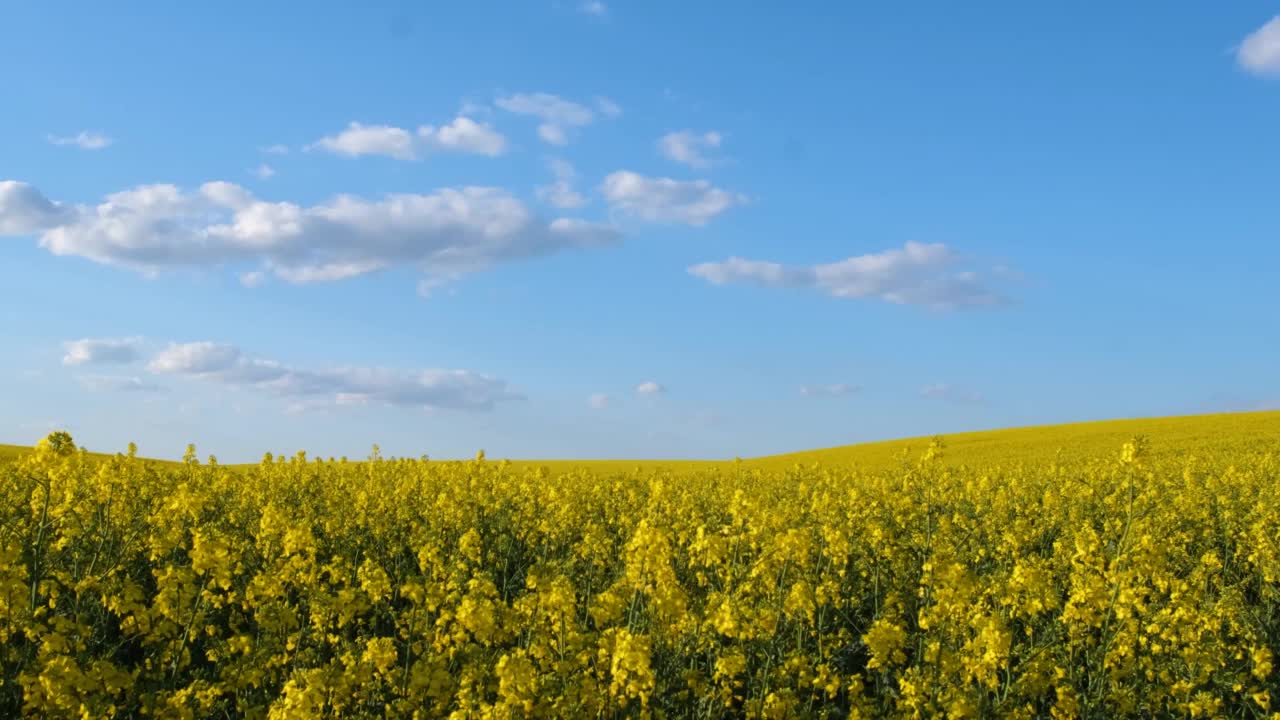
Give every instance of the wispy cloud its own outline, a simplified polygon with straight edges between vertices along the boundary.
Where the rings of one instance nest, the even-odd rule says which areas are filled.
[[[265,163],[262,163],[252,170],[252,174],[260,179],[266,180],[276,175],[276,172],[273,167]]]
[[[287,155],[290,151],[289,146],[282,144],[275,144],[263,147],[259,150],[265,154],[278,155]]]
[[[114,142],[111,138],[99,132],[82,131],[74,135],[68,136],[47,135],[47,139],[51,144],[59,146],[72,146],[87,150],[100,150],[109,146]]]
[[[571,130],[588,126],[596,119],[595,110],[585,105],[548,93],[520,93],[497,98],[494,105],[510,113],[535,117],[541,121],[538,127],[538,135],[546,143],[556,145],[567,145]],[[616,104],[606,98],[597,98],[597,107],[601,113],[612,116],[620,114],[621,110]]]
[[[369,405],[466,410],[490,410],[500,403],[522,398],[501,379],[467,370],[404,370],[370,367],[346,367],[318,370],[298,368],[272,360],[249,355],[236,346],[205,341],[170,345],[152,358],[146,367],[153,374],[192,378],[252,390],[257,390],[299,402],[331,404],[337,406]]]
[[[573,184],[577,176],[576,171],[570,163],[561,159],[555,158],[549,161],[549,166],[555,178],[553,182],[536,188],[536,195],[543,202],[560,209],[572,209],[584,206],[587,202],[586,198],[574,189]]]
[[[136,337],[126,338],[87,338],[69,341],[63,344],[65,353],[62,359],[64,365],[71,366],[113,364],[128,364],[134,362],[139,358],[143,343],[143,339]]]
[[[611,405],[612,401],[611,396],[605,393],[594,393],[588,397],[587,402],[590,407],[594,409],[606,409]]]
[[[975,272],[957,270],[958,257],[946,245],[909,242],[902,248],[853,257],[833,263],[804,266],[790,266],[777,263],[732,257],[725,261],[703,263],[687,268],[690,273],[716,285],[741,283],[773,288],[805,288],[816,289],[837,298],[874,299],[896,304],[916,305],[945,310],[999,305],[1007,302],[1004,297],[988,286],[986,280]]]
[[[920,387],[919,394],[923,397],[940,400],[957,404],[979,404],[985,401],[983,397],[978,391],[946,383],[934,383]]]
[[[83,375],[77,377],[77,381],[87,389],[96,392],[118,392],[151,393],[167,392],[167,388],[145,378],[134,376],[104,375]]]
[[[631,171],[617,171],[605,177],[601,191],[612,210],[640,220],[658,223],[671,223],[701,226],[730,209],[746,202],[746,196],[716,187],[706,180],[683,181],[664,177],[647,177]]]
[[[657,142],[658,151],[667,159],[695,168],[704,168],[713,164],[713,159],[707,154],[719,149],[723,141],[723,137],[719,132],[710,131],[699,134],[689,130],[682,130],[664,135]]]
[[[599,0],[587,0],[579,4],[579,10],[586,14],[598,17],[605,17],[608,13],[608,9],[607,5]]]
[[[1246,36],[1237,49],[1237,62],[1247,71],[1260,75],[1280,75],[1280,15],[1277,15],[1255,31]]]
[[[820,385],[805,385],[800,387],[800,394],[809,397],[841,397],[856,393],[860,390],[859,386],[843,383]]]

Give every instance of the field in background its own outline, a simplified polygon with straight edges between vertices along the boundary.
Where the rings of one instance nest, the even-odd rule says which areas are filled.
[[[988,464],[1016,460],[1032,463],[1089,456],[1112,450],[1134,435],[1146,435],[1154,454],[1190,455],[1211,449],[1220,451],[1252,446],[1265,438],[1280,438],[1280,411],[1268,411],[1101,421],[959,433],[943,436],[950,461],[961,464]],[[927,447],[932,438],[919,437],[804,451],[742,460],[752,467],[775,469],[816,462],[868,470],[895,468],[901,464],[903,453],[916,454]],[[729,460],[512,460],[517,467],[547,467],[551,472],[585,469],[600,473],[622,472],[659,467],[676,471],[711,469],[733,462]],[[0,444],[0,462],[30,452],[30,447]]]

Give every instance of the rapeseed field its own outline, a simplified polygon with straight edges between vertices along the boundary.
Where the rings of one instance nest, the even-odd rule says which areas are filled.
[[[358,462],[267,456],[257,465],[230,467],[190,451],[182,463],[152,464],[134,455],[92,458],[61,432],[0,467],[0,717],[89,718],[435,718],[864,718],[1040,718],[1193,717],[1280,718],[1280,414],[1267,413],[1035,429],[729,463],[619,465],[423,461],[372,457]]]

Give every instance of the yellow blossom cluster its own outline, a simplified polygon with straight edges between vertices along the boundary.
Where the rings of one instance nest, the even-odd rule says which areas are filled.
[[[1280,718],[1280,442],[1264,438],[1228,452],[1154,455],[1140,438],[1091,457],[968,465],[952,463],[940,442],[889,470],[806,464],[777,469],[741,463],[673,470],[558,471],[493,461],[451,462],[371,458],[358,462],[266,457],[257,466],[227,467],[189,454],[181,464],[160,465],[128,455],[93,459],[57,432],[19,460],[0,465],[0,716],[55,718],[719,718],[1071,718],[1182,717]]]

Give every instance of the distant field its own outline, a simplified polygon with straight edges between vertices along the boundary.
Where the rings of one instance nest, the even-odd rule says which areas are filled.
[[[1255,446],[1270,439],[1280,451],[1280,411],[1271,411],[1103,421],[952,434],[944,436],[948,461],[957,464],[980,465],[1021,462],[1034,463],[1051,460],[1057,455],[1067,460],[1111,452],[1134,435],[1147,435],[1152,454],[1182,456],[1211,451],[1220,453]],[[904,450],[915,456],[928,445],[930,438],[925,437],[854,445],[757,458],[752,463],[769,467],[785,466],[797,463],[852,464],[864,469],[873,470],[896,466]]]
[[[1280,451],[1280,411],[1114,420],[1005,429],[943,435],[948,462],[972,465],[1045,462],[1059,456],[1065,460],[1110,453],[1134,435],[1147,435],[1152,454],[1183,456],[1211,450],[1217,452],[1256,446],[1261,441],[1272,439]],[[745,459],[744,464],[766,469],[784,468],[797,464],[852,465],[868,471],[897,467],[905,450],[913,459],[929,445],[931,436],[882,441]],[[565,460],[540,461],[512,461],[518,466],[545,466],[553,472],[575,468],[607,472],[664,466],[676,471],[713,468],[732,461]]]
[[[1255,446],[1258,442],[1273,438],[1280,447],[1280,411],[1268,411],[1101,421],[960,433],[943,436],[949,461],[960,464],[980,464],[1047,461],[1057,457],[1072,459],[1110,451],[1137,434],[1147,435],[1153,453],[1186,456],[1211,449],[1219,451]],[[915,456],[929,444],[931,437],[917,437],[812,450],[746,459],[742,461],[756,467],[774,469],[798,464],[851,465],[867,470],[889,469],[899,464],[904,451]],[[545,467],[554,472],[580,469],[609,473],[661,467],[677,471],[713,469],[733,460],[511,460],[518,467]],[[0,462],[31,451],[29,447],[0,444]]]

